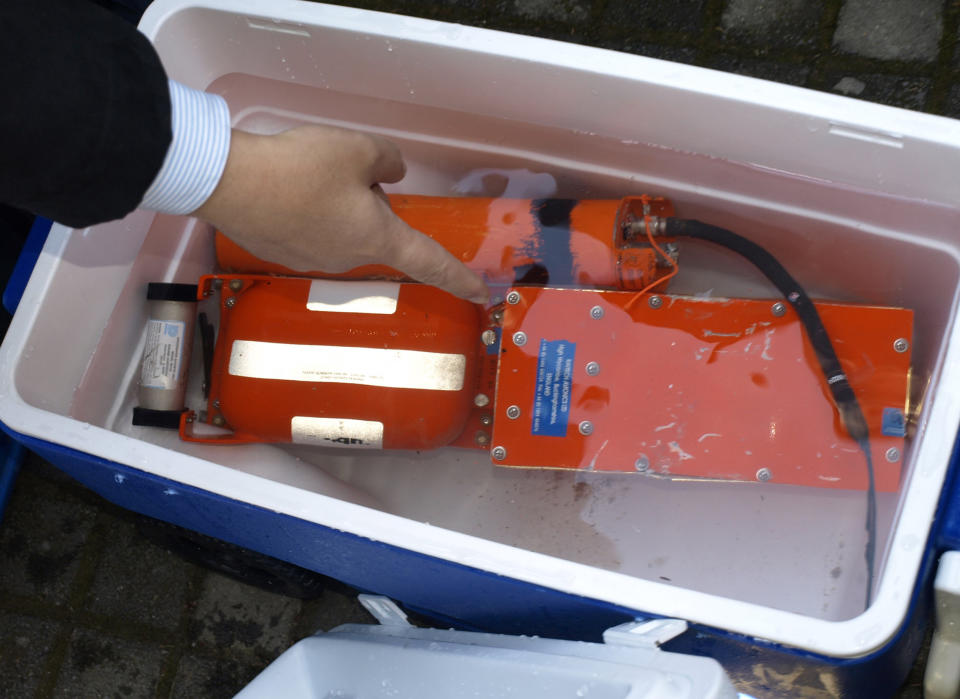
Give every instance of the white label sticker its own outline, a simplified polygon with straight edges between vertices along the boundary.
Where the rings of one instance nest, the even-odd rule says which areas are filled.
[[[251,378],[313,382],[343,383],[423,390],[458,391],[463,388],[466,364],[465,355],[405,350],[278,343],[247,340],[235,340],[232,346],[228,370],[231,375]]]
[[[379,449],[383,447],[383,422],[351,419],[294,416],[291,421],[291,435],[293,443],[367,449]]]
[[[368,314],[394,314],[397,308],[400,284],[380,281],[346,281],[312,280],[307,301],[307,309],[311,311]]]
[[[146,339],[141,370],[140,382],[143,387],[171,390],[176,388],[180,375],[185,325],[183,321],[169,321],[152,319],[148,321]]]

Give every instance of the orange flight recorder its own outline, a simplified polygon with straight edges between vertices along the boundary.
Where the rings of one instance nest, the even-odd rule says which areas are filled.
[[[775,482],[832,488],[867,489],[870,469],[878,491],[897,490],[906,430],[912,311],[894,308],[810,301],[792,278],[760,248],[722,229],[681,225],[668,201],[646,197],[593,201],[448,198],[392,196],[393,209],[412,226],[428,234],[493,283],[511,285],[494,305],[484,309],[431,287],[406,281],[389,267],[365,267],[344,275],[298,275],[256,259],[218,233],[216,244],[221,273],[202,277],[198,287],[206,358],[205,405],[182,411],[179,422],[182,439],[219,444],[262,442],[309,444],[357,449],[429,449],[451,446],[488,450],[495,465],[628,472],[666,477]],[[664,288],[678,267],[678,241],[685,235],[732,247],[755,261],[784,293],[784,299],[752,300],[668,295]]]

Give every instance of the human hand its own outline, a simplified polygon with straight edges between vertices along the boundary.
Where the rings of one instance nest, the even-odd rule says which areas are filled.
[[[233,130],[229,157],[222,177],[214,193],[193,215],[215,225],[243,248],[258,257],[298,271],[319,270],[330,273],[344,272],[365,264],[385,264],[415,279],[477,303],[486,303],[489,294],[482,280],[438,243],[404,223],[391,210],[379,183],[400,181],[406,172],[398,146],[380,137],[332,127],[303,126],[270,137]]]

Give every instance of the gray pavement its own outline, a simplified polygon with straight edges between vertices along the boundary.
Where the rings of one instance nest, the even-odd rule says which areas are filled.
[[[80,487],[37,458],[29,458],[0,528],[0,697],[230,697],[287,646],[315,631],[350,621],[371,621],[347,591],[330,588],[317,599],[303,601],[252,587],[194,565],[139,535],[135,518]],[[370,0],[345,4],[587,44],[733,72],[960,119],[960,57],[956,54],[960,4],[950,0],[447,0],[435,2]],[[897,697],[920,698],[922,657]]]

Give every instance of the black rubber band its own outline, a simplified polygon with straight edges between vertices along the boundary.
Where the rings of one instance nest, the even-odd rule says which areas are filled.
[[[170,429],[179,429],[181,415],[187,410],[157,410],[139,407],[133,408],[133,415],[132,424],[136,426],[152,427]]]
[[[149,283],[147,291],[147,300],[153,300],[183,302],[197,302],[198,285],[194,284],[170,283]]]

